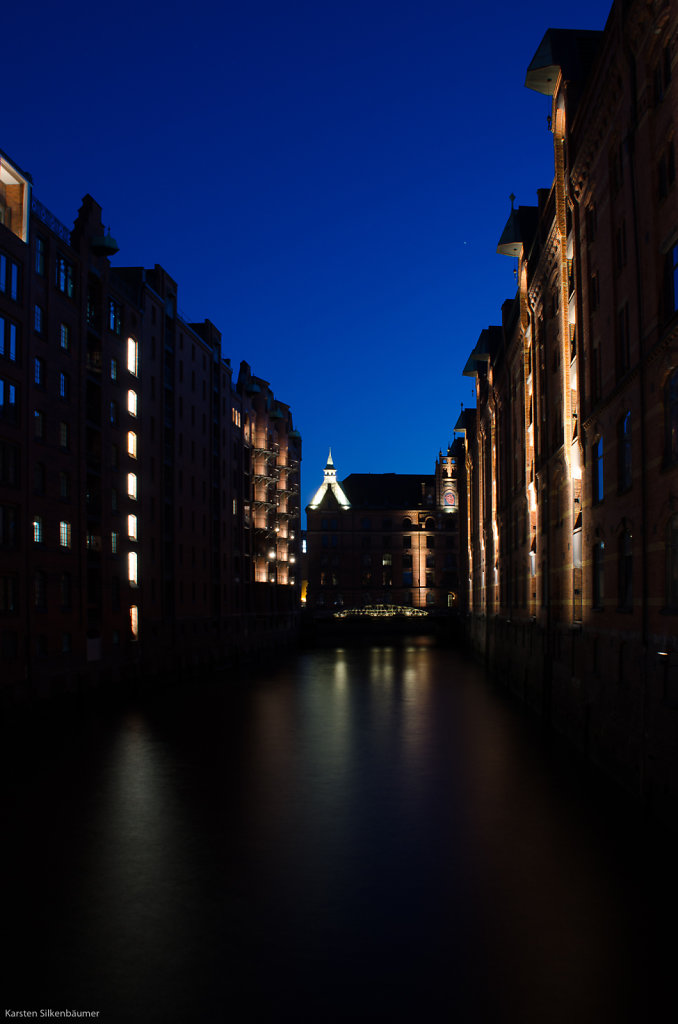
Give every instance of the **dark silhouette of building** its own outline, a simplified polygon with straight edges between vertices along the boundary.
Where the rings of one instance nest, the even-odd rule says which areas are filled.
[[[295,626],[299,589],[293,572],[299,529],[299,468],[301,441],[289,409],[244,363],[235,382],[229,360],[222,358],[220,333],[211,322],[189,323],[178,313],[178,285],[163,268],[113,268],[110,261],[118,246],[103,226],[100,206],[87,195],[70,232],[32,195],[31,178],[0,153],[0,615],[1,685],[4,699],[77,688],[82,685],[229,661],[235,654],[284,638]],[[261,514],[261,473],[267,474],[266,515]],[[266,574],[262,572],[261,538],[266,537]]]

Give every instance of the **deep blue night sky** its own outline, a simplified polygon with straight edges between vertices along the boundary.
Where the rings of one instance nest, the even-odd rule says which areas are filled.
[[[549,100],[523,87],[527,67],[547,27],[604,28],[611,0],[593,0],[564,19],[562,4],[543,2],[460,4],[438,0],[368,0],[161,4],[124,1],[110,6],[77,0],[67,5],[9,5],[3,15],[5,89],[0,147],[33,177],[35,195],[70,227],[84,194],[92,193],[120,246],[116,265],[163,265],[179,283],[179,307],[188,320],[212,319],[236,371],[242,358],[290,405],[304,441],[302,504],[317,490],[330,444],[340,478],[352,472],[432,472],[438,449],[450,443],[461,402],[473,405],[471,382],[460,373],[482,328],[499,320],[501,302],[514,293],[513,260],[495,254],[514,191],[518,204],[536,203],[536,190],[552,181],[552,137],[546,128]]]

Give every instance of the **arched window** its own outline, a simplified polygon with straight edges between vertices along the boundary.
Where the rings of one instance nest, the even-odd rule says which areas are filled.
[[[678,514],[674,514],[669,521],[667,526],[665,550],[666,554],[666,603],[669,608],[678,610]]]
[[[678,462],[678,369],[675,369],[667,381],[665,387],[665,431],[666,435],[665,446],[665,457],[667,462]]]
[[[594,504],[602,501],[604,496],[603,450],[603,439],[601,436],[593,446],[592,453],[592,496]]]
[[[618,469],[618,481],[619,491],[622,492],[630,489],[632,484],[632,463],[631,440],[631,414],[629,410],[618,423],[618,454],[619,458]]]
[[[599,609],[603,607],[604,593],[604,542],[599,542],[594,545],[593,550],[592,568],[593,572],[592,586],[593,594],[593,607]]]

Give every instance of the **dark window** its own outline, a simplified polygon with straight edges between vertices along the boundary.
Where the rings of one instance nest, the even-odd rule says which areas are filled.
[[[591,312],[595,312],[598,308],[600,300],[599,281],[599,273],[596,271],[591,274],[589,292],[589,303]]]
[[[10,320],[0,316],[0,356],[11,362],[16,362],[18,354],[17,347],[17,326]]]
[[[678,462],[678,368],[672,374],[666,382],[665,391],[665,414],[666,452],[665,457],[667,462]]]
[[[658,195],[660,200],[665,199],[675,182],[675,160],[673,139],[666,146],[660,157],[657,168]]]
[[[41,571],[37,571],[34,580],[34,604],[36,609],[43,610],[46,608],[46,580],[45,573]]]
[[[63,608],[70,608],[71,604],[71,595],[72,591],[71,576],[69,573],[63,573],[60,578],[60,603]]]
[[[669,251],[666,257],[666,307],[667,318],[671,318],[678,309],[678,242]]]
[[[0,505],[0,547],[5,548],[12,549],[16,548],[18,541],[18,518],[16,506]]]
[[[627,259],[626,232],[625,221],[617,228],[615,246],[616,266],[618,273],[626,265]]]
[[[121,308],[119,303],[112,299],[109,299],[109,309],[108,326],[109,330],[119,336],[121,333]]]
[[[12,383],[0,378],[0,421],[11,424],[16,424],[18,417],[18,399],[16,386]]]
[[[604,497],[603,447],[603,439],[601,436],[592,449],[592,495],[594,504],[602,501]]]
[[[629,325],[629,313],[628,302],[618,311],[617,332],[617,358],[616,362],[617,376],[619,378],[627,373],[630,367],[630,348]]]
[[[618,429],[618,446],[619,462],[618,466],[619,490],[625,491],[631,488],[632,482],[632,460],[631,437],[631,414],[629,410],[619,422]]]
[[[3,253],[0,253],[0,292],[8,296],[14,300],[18,300],[19,296],[20,266],[17,263]]]
[[[623,610],[631,610],[633,605],[633,568],[632,545],[632,536],[629,531],[625,531],[620,538],[619,549],[618,579],[619,585],[619,608]]]
[[[18,588],[16,575],[12,574],[4,574],[0,576],[0,614],[12,614],[17,611],[18,603]]]
[[[593,550],[593,558],[592,562],[593,570],[593,607],[598,609],[603,607],[604,593],[604,542],[599,542],[594,545]]]
[[[678,610],[678,514],[674,514],[667,525],[666,542],[666,604],[670,609]]]
[[[56,285],[58,289],[69,298],[73,298],[75,289],[74,280],[74,269],[72,264],[63,257],[59,256],[56,263]]]
[[[35,245],[35,271],[38,275],[43,276],[45,271],[45,240],[37,235]]]
[[[0,440],[0,484],[7,486],[17,486],[19,483],[19,472],[20,466],[18,446]]]
[[[589,244],[595,241],[597,229],[597,210],[595,204],[591,204],[586,211],[586,219],[587,241]]]

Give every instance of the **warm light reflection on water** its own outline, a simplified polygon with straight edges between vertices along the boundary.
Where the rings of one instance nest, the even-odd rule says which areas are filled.
[[[475,665],[421,637],[397,643],[302,653],[292,664],[237,685],[227,681],[161,696],[119,716],[83,717],[32,745],[4,746],[13,781],[7,824],[13,858],[7,920],[20,948],[32,949],[30,977],[20,955],[13,970],[18,1006],[32,990],[43,1005],[106,1007],[112,1021],[229,1021],[246,998],[248,1020],[534,1021],[539,1024],[639,1021],[661,970],[663,946],[653,943],[676,906],[672,878],[650,841],[623,824],[605,787],[601,799],[587,791],[586,776],[567,767],[528,720],[488,685]]]

